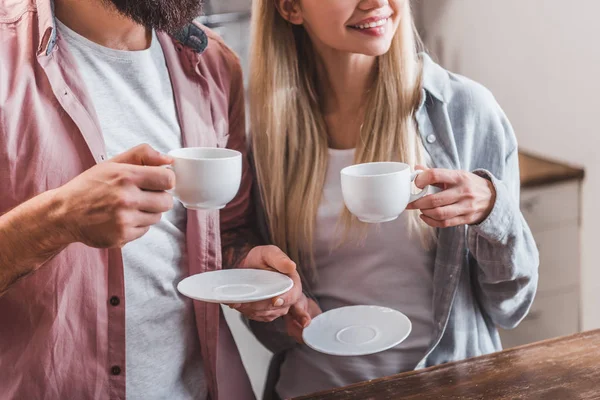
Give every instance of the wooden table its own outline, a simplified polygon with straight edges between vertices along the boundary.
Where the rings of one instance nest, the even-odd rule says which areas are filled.
[[[306,400],[331,400],[336,399],[355,400],[406,399],[516,400],[514,399],[540,400],[600,399],[600,330],[598,330],[532,344],[503,351],[498,353],[380,379],[300,398]]]
[[[582,180],[585,174],[582,168],[570,165],[543,157],[526,151],[520,151],[519,155],[520,173],[521,187],[526,188],[535,187],[553,184],[571,180]]]

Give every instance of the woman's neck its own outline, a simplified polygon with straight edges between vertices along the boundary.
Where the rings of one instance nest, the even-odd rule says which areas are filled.
[[[317,74],[320,95],[322,96],[322,108],[325,121],[327,125],[330,147],[340,149],[356,147],[365,112],[364,108],[369,90],[373,86],[376,64],[376,58],[359,54],[353,54],[330,50],[318,51],[320,61]]]
[[[317,71],[318,75],[319,84],[323,98],[323,110],[325,114],[336,113],[357,113],[362,107],[367,94],[373,82],[373,78],[375,70],[376,58],[359,54],[354,54],[328,51],[319,53],[321,62]]]

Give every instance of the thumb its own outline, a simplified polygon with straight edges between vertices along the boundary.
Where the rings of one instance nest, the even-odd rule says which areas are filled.
[[[275,246],[264,246],[260,248],[261,250],[261,255],[263,260],[266,265],[275,270],[281,273],[289,275],[296,273],[296,266],[295,262],[290,259],[282,250]]]
[[[130,164],[144,166],[160,166],[170,164],[172,164],[173,160],[172,158],[159,152],[146,143],[135,147],[112,158],[110,161],[113,162]]]

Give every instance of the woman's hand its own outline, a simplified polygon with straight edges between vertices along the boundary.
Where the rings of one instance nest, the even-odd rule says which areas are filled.
[[[321,314],[322,311],[316,302],[303,294],[300,300],[290,308],[290,312],[284,318],[288,334],[295,339],[298,343],[303,344],[302,334],[304,329],[308,326],[313,318]]]
[[[495,203],[496,194],[494,186],[490,181],[470,172],[435,168],[427,169],[419,166],[415,168],[425,170],[415,180],[415,185],[421,189],[429,185],[433,185],[443,189],[440,192],[426,196],[409,204],[407,209],[418,209],[422,212],[420,216],[423,221],[434,228],[444,228],[467,224],[478,224],[484,221],[490,213]]]
[[[250,319],[262,322],[270,322],[282,316],[287,314],[291,307],[303,297],[301,279],[296,269],[296,265],[285,253],[275,246],[259,246],[252,249],[241,264],[240,268],[247,268],[267,270],[282,273],[288,275],[295,284],[289,291],[282,295],[271,299],[257,302],[241,304],[230,304],[229,307],[235,309]],[[300,311],[296,311],[299,318],[309,317],[308,314],[304,314]]]

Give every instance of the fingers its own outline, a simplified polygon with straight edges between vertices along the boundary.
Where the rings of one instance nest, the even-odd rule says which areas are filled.
[[[445,206],[454,204],[460,200],[460,191],[457,189],[449,189],[435,194],[431,194],[426,196],[411,203],[407,207],[407,209],[418,209],[423,210],[432,209]]]
[[[289,291],[282,295],[276,297],[271,300],[272,307],[278,307],[289,306],[294,304],[298,302],[302,295],[302,285],[299,273],[295,272],[288,275],[293,281],[293,287]]]
[[[427,216],[422,214],[420,218],[428,225],[435,228],[445,228],[462,225],[469,224],[470,222],[467,216],[460,216],[453,218],[440,221]]]
[[[428,169],[426,170],[415,178],[415,185],[419,188],[423,189],[428,185],[453,185],[457,183],[460,177],[460,175],[457,171],[445,169],[435,168],[433,169]]]
[[[295,319],[289,316],[285,316],[284,318],[286,329],[288,335],[295,339],[299,344],[304,344],[302,335],[304,327],[298,323]]]
[[[173,197],[169,194],[165,192],[158,192],[140,191],[139,195],[138,208],[140,210],[149,213],[163,213],[168,211],[173,208]]]
[[[261,301],[248,303],[236,304],[231,304],[229,307],[235,309],[241,313],[247,316],[257,313],[263,312],[274,311],[274,309],[272,305],[271,300],[265,300]]]
[[[465,216],[470,212],[467,208],[463,206],[459,203],[453,205],[424,210],[421,210],[422,214],[430,218],[438,221],[442,221],[452,219],[461,216]]]
[[[164,191],[173,189],[175,184],[175,175],[173,171],[163,167],[154,166],[152,167],[138,167],[132,168],[134,177],[135,184],[141,189],[152,191]]]
[[[310,315],[306,309],[306,304],[301,304],[304,302],[298,302],[290,307],[289,314],[287,314],[303,328],[307,327],[310,323],[312,319]]]
[[[145,166],[159,166],[172,164],[173,160],[171,157],[162,154],[147,144],[142,144],[131,149],[121,154],[116,156],[109,161],[113,162],[124,163]]]
[[[298,302],[294,298],[293,302],[290,298],[287,299],[279,297],[280,302],[274,302],[273,299],[250,303],[238,304],[230,304],[229,307],[238,311],[248,318],[259,321],[268,322],[285,315],[289,313],[290,309],[296,307],[289,305]],[[296,315],[308,316],[310,322],[310,316],[306,313],[303,314],[297,310]]]
[[[136,211],[134,214],[135,228],[148,228],[158,223],[162,217],[162,213],[151,213],[140,211]]]
[[[283,295],[267,300],[257,302],[240,304],[231,304],[230,307],[235,309],[243,314],[247,316],[251,314],[266,312],[279,312],[283,310],[286,312],[280,314],[279,316],[287,314],[290,306],[295,304],[302,295],[301,286],[295,286],[290,291]]]
[[[246,312],[242,312],[242,307],[238,308],[237,307],[237,311],[241,313],[246,317],[252,320],[263,322],[271,322],[287,314],[288,312],[288,308],[284,308],[276,310],[268,311],[263,311],[244,308],[243,310],[246,310]]]
[[[247,260],[246,268],[261,268],[273,270],[287,275],[293,280],[293,287],[289,291],[282,295],[276,297],[271,300],[272,307],[288,307],[298,301],[302,294],[302,285],[300,277],[296,269],[296,265],[282,250],[275,246],[263,246],[253,249]]]
[[[150,228],[149,225],[145,227],[141,227],[129,228],[124,236],[124,238],[121,242],[116,244],[110,247],[121,248],[126,245],[126,244],[138,239],[147,233]]]

